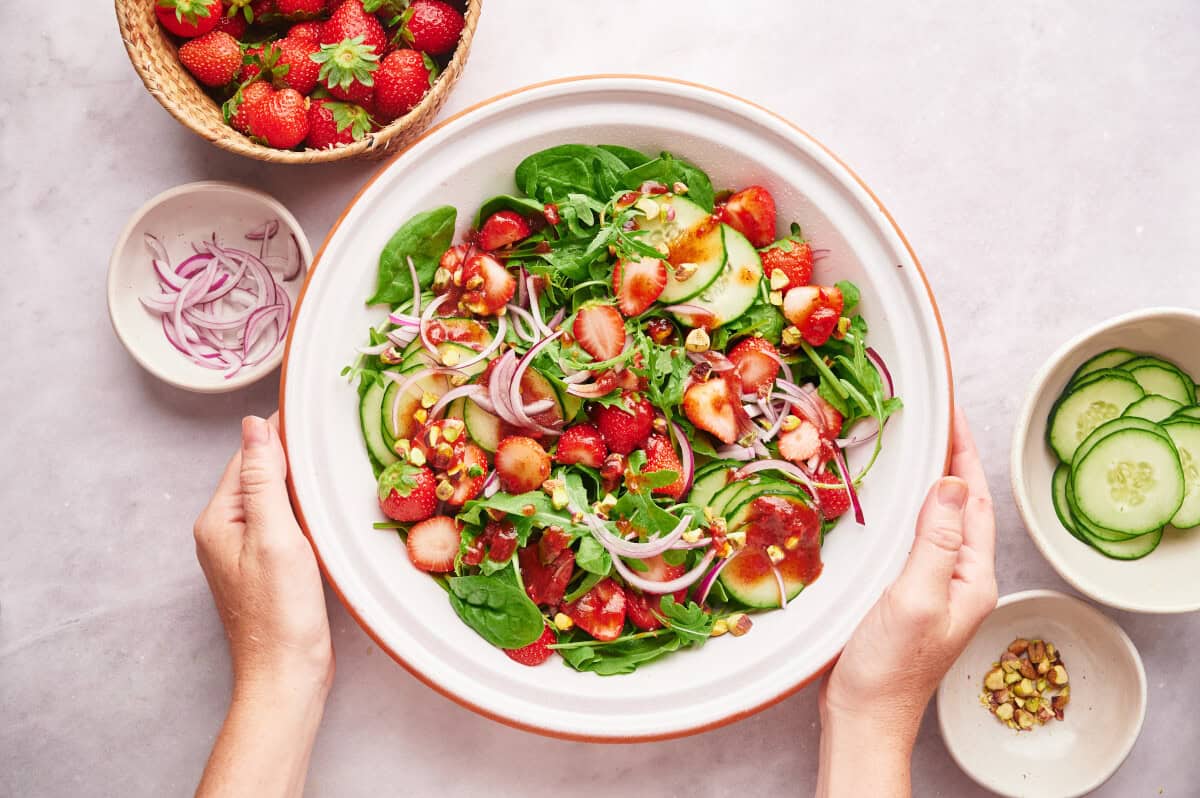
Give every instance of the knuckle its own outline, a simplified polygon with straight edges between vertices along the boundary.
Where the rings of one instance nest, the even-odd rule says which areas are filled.
[[[891,593],[893,605],[904,620],[911,624],[921,626],[927,624],[937,616],[939,609],[935,600],[928,594],[922,591],[902,590],[892,590]]]
[[[958,525],[951,521],[939,520],[927,526],[923,531],[923,537],[930,544],[945,551],[956,552],[961,548],[963,540],[962,532]]]

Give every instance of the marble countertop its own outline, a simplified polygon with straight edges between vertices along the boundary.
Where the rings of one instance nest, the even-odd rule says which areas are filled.
[[[468,69],[446,108],[447,114],[504,90],[560,75],[611,71],[660,73],[723,87],[787,115],[842,155],[892,210],[930,274],[950,336],[960,399],[973,420],[998,505],[1000,591],[1065,586],[1026,537],[1008,488],[1008,443],[1022,392],[1041,361],[1068,336],[1111,315],[1150,304],[1196,304],[1200,296],[1200,151],[1195,144],[1200,118],[1200,7],[1192,0],[1060,4],[927,2],[553,3],[487,0]],[[183,129],[145,92],[126,59],[109,3],[7,3],[0,10],[0,29],[22,33],[9,47],[23,82],[0,95],[0,205],[7,232],[0,300],[5,318],[0,444],[0,795],[181,795],[193,790],[225,707],[229,681],[223,636],[192,549],[191,524],[237,440],[239,417],[276,408],[276,381],[222,397],[195,396],[167,387],[139,369],[111,333],[103,298],[108,252],[127,216],[148,197],[175,184],[205,178],[230,179],[261,187],[290,205],[316,245],[373,165],[365,163],[303,168],[268,166],[222,153]],[[330,596],[339,673],[312,762],[309,794],[518,795],[601,794],[691,796],[810,794],[815,780],[818,733],[815,687],[736,725],[693,738],[623,747],[567,743],[510,730],[459,707],[423,686],[384,656]],[[1141,650],[1149,676],[1149,714],[1140,742],[1100,797],[1200,795],[1199,625],[1195,616],[1159,617],[1112,612]],[[948,758],[930,708],[914,756],[917,796],[985,796]]]

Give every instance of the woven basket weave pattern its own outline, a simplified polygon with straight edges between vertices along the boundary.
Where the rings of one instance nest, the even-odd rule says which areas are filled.
[[[291,164],[323,163],[348,159],[379,159],[408,145],[430,125],[445,101],[464,68],[481,11],[482,0],[469,0],[461,40],[451,60],[421,102],[408,114],[352,144],[325,150],[286,151],[257,144],[225,123],[220,107],[191,76],[179,61],[175,44],[159,24],[154,10],[155,0],[114,0],[120,31],[132,64],[149,92],[180,122],[218,147],[234,153],[267,162]]]

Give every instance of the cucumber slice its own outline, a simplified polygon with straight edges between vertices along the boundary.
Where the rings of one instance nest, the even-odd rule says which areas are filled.
[[[1134,535],[1151,532],[1166,525],[1181,507],[1185,494],[1185,484],[1178,454],[1173,444],[1161,435],[1137,429],[1124,429],[1106,436],[1072,464],[1072,484],[1075,490],[1076,505],[1082,517],[1113,531]]]
[[[1126,349],[1117,348],[1108,350],[1093,357],[1086,361],[1076,370],[1071,379],[1072,383],[1086,375],[1102,369],[1114,368],[1135,358],[1136,354]]]
[[[758,608],[776,608],[781,605],[779,585],[771,566],[771,561],[764,547],[750,543],[721,573],[719,578],[728,595],[747,606]],[[757,495],[747,498],[728,518],[729,530],[745,524],[748,518],[751,504],[757,499],[767,496],[772,496],[800,502],[811,508],[811,502],[800,493],[799,487],[788,484],[781,490],[776,483]],[[797,556],[790,550],[786,550],[784,561],[779,569],[787,599],[792,600],[804,589],[805,583],[788,572],[787,558]]]
[[[1160,422],[1169,417],[1183,407],[1180,403],[1157,394],[1149,394],[1131,405],[1124,411],[1123,416],[1141,418],[1156,423]]]
[[[1190,379],[1176,368],[1160,364],[1147,364],[1131,368],[1125,368],[1143,388],[1147,394],[1159,395],[1175,401],[1182,405],[1187,405],[1195,402],[1194,385]]]
[[[731,503],[740,494],[752,490],[757,483],[749,480],[728,484],[716,492],[711,499],[708,506],[712,509],[712,513],[716,516],[721,516],[726,507],[736,507],[736,503]]]
[[[716,464],[716,466],[697,473],[694,479],[692,488],[687,501],[700,507],[710,506],[713,498],[717,492],[728,484],[732,470],[723,464]]]
[[[1185,498],[1183,504],[1169,523],[1177,529],[1188,529],[1200,526],[1200,420],[1178,420],[1166,424],[1162,427],[1170,437],[1178,452],[1185,483]]]
[[[479,352],[465,344],[448,341],[437,344],[440,361],[436,361],[424,346],[418,343],[418,348],[405,356],[401,364],[401,371],[409,371],[419,368],[437,367],[445,365],[447,356],[453,361],[454,367],[458,368],[468,377],[475,376],[485,370],[488,364],[488,359],[483,359],[463,368],[456,365],[460,363],[464,363],[477,356]]]
[[[681,196],[667,195],[653,199],[664,211],[653,218],[638,217],[637,228],[647,231],[646,240],[653,246],[664,242],[669,249],[668,260],[670,266],[667,284],[658,300],[665,304],[677,303],[699,294],[721,275],[726,263],[726,254],[720,222],[695,203]],[[675,276],[677,269],[684,263],[695,265],[695,269],[686,280],[678,281]],[[668,221],[663,214],[670,208],[674,217]]]
[[[387,433],[393,440],[410,439],[419,425],[412,416],[421,406],[421,400],[425,393],[429,393],[438,399],[449,390],[449,384],[444,376],[437,374],[429,374],[416,381],[401,394],[399,382],[391,382],[385,392],[382,404],[382,422]],[[401,373],[410,375],[411,371]]]
[[[1124,416],[1105,423],[1091,433],[1076,450],[1075,457],[1076,462],[1089,452],[1093,447],[1107,436],[1119,431],[1132,429],[1154,434],[1167,439],[1167,435],[1161,426],[1148,420],[1130,416]]]
[[[719,277],[700,294],[688,300],[686,304],[697,307],[695,312],[683,311],[674,313],[682,323],[695,327],[702,326],[715,329],[741,316],[753,305],[759,294],[762,277],[762,265],[758,252],[743,235],[727,225],[721,225],[727,262]]]
[[[462,409],[463,417],[469,437],[486,452],[496,452],[501,436],[501,420],[496,416],[483,409],[473,401],[463,400],[465,404]]]
[[[1118,377],[1114,375],[1102,377],[1072,389],[1059,399],[1051,413],[1047,430],[1048,442],[1062,462],[1070,463],[1078,447],[1088,435],[1105,422],[1118,417],[1132,404],[1146,394],[1144,390],[1132,377]]]
[[[1171,420],[1190,418],[1193,419],[1200,420],[1200,406],[1189,406],[1176,411]]]
[[[1082,514],[1078,507],[1075,485],[1073,479],[1066,484],[1067,498],[1067,506],[1078,531],[1090,542],[1094,540],[1101,540],[1114,542],[1127,540],[1138,536],[1114,531],[1097,524]]]
[[[1067,497],[1070,475],[1070,468],[1065,464],[1058,464],[1052,478],[1052,502],[1055,512],[1063,526],[1072,536],[1081,541],[1087,543],[1088,539],[1079,531],[1069,506]]]
[[[1124,560],[1136,560],[1146,556],[1156,549],[1161,541],[1163,534],[1163,529],[1158,530],[1123,541],[1108,541],[1097,539],[1087,541],[1104,555],[1113,559]]]
[[[398,460],[390,445],[385,440],[382,411],[386,389],[382,384],[376,381],[364,392],[360,401],[360,420],[364,441],[373,460],[381,466],[385,467]]]

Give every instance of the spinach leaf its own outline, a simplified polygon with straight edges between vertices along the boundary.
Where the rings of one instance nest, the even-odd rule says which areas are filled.
[[[478,229],[486,219],[496,212],[503,210],[511,210],[523,216],[541,216],[544,211],[544,205],[536,200],[525,197],[510,195],[498,195],[489,199],[482,204],[475,218],[474,226]]]
[[[430,285],[439,260],[452,242],[456,220],[456,208],[449,206],[443,206],[413,216],[395,232],[380,254],[376,290],[366,304],[385,303],[395,305],[412,298],[412,285],[407,260],[411,256],[422,286]]]
[[[580,671],[588,671],[603,675],[627,674],[635,671],[639,665],[678,650],[682,644],[681,638],[673,633],[645,637],[632,636],[609,643],[599,643],[571,648],[559,648],[558,652],[569,666]]]
[[[564,144],[534,153],[523,160],[516,169],[515,180],[518,187],[526,194],[546,202],[553,202],[572,193],[584,194],[605,202],[620,186],[620,177],[628,171],[626,165],[619,157],[608,151],[592,145]]]
[[[656,159],[647,162],[627,171],[621,179],[622,187],[635,189],[648,180],[658,181],[670,187],[676,182],[682,183],[688,187],[687,197],[710,213],[714,208],[714,190],[711,182],[706,173],[689,163],[664,152]]]
[[[612,559],[609,553],[591,534],[580,537],[578,553],[576,555],[575,562],[578,567],[587,572],[604,576],[608,575],[612,568]]]
[[[462,620],[488,642],[498,647],[507,649],[520,648],[536,641],[543,632],[545,624],[541,613],[525,593],[515,586],[497,577],[477,576],[458,576],[447,580],[451,605]]]
[[[651,158],[636,150],[618,145],[601,144],[599,147],[615,155],[630,169],[640,166],[650,161]]]
[[[778,344],[781,338],[782,332],[787,323],[785,318],[777,307],[763,301],[760,296],[744,314],[714,332],[712,338],[713,349],[724,350],[731,339],[760,331],[762,336],[773,343]]]
[[[856,307],[859,303],[861,298],[860,292],[856,285],[849,281],[843,280],[837,282],[836,286],[842,293],[844,302],[843,309],[843,315],[849,315]]]

